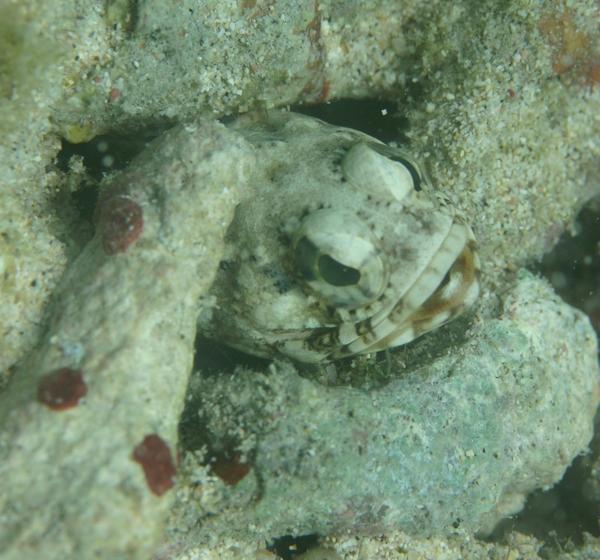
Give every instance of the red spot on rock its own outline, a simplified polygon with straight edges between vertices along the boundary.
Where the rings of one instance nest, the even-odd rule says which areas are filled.
[[[593,87],[597,86],[600,82],[600,58],[590,63],[587,73],[587,77],[590,84]]]
[[[228,459],[220,456],[211,466],[212,472],[222,480],[226,485],[235,485],[248,474],[251,468],[251,464],[239,462],[239,455],[236,455],[232,458]]]
[[[102,243],[103,248],[106,254],[111,255],[124,252],[137,241],[141,234],[143,229],[143,213],[141,207],[134,201],[130,198],[124,195],[116,195],[103,202],[100,218],[100,223]]]
[[[598,55],[593,46],[593,39],[584,31],[579,29],[572,15],[573,11],[565,7],[561,14],[550,14],[541,18],[539,22],[539,28],[542,34],[553,48],[554,52],[552,68],[555,74],[569,78],[576,83],[593,87],[599,83],[600,73]]]
[[[45,375],[41,380],[38,385],[37,397],[38,401],[56,411],[62,411],[76,406],[81,398],[87,394],[87,387],[83,379],[82,371],[69,368],[59,368]]]
[[[173,479],[176,474],[176,469],[174,465],[170,450],[162,438],[156,434],[151,434],[146,436],[142,442],[134,448],[132,456],[133,460],[141,465],[145,475],[146,481],[150,489],[155,495],[160,496],[170,489],[174,483]]]
[[[115,87],[113,87],[109,92],[109,98],[110,102],[115,102],[119,100],[121,98],[122,94],[121,90]]]

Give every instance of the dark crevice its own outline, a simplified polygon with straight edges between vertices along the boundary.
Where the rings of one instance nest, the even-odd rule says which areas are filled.
[[[143,150],[147,143],[156,137],[160,131],[148,130],[125,135],[114,133],[99,135],[87,142],[79,143],[72,143],[62,138],[61,149],[56,158],[56,166],[63,172],[69,171],[69,162],[73,156],[80,156],[87,173],[92,179],[99,181],[106,173],[125,168],[137,154]]]
[[[295,536],[287,535],[274,539],[267,547],[267,549],[277,555],[283,560],[291,560],[295,558],[299,555],[314,547],[318,544],[319,536],[315,534],[311,534],[309,535]]]
[[[341,99],[326,104],[314,105],[295,105],[291,107],[292,111],[317,118],[334,125],[355,129],[370,135],[384,142],[397,141],[404,143],[407,139],[402,135],[402,131],[407,129],[408,121],[405,116],[398,112],[398,102],[384,99]]]

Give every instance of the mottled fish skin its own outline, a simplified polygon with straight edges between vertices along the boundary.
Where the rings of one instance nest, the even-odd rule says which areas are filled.
[[[212,290],[217,302],[213,310],[200,318],[200,328],[205,334],[251,354],[268,357],[284,355],[303,362],[325,362],[357,354],[375,352],[402,345],[450,321],[474,303],[479,293],[479,263],[472,231],[443,197],[433,189],[421,166],[402,150],[388,146],[359,131],[333,126],[316,119],[291,113],[279,112],[267,115],[246,115],[229,124],[256,148],[256,165],[249,180],[247,198],[241,202],[228,232],[226,253]]]

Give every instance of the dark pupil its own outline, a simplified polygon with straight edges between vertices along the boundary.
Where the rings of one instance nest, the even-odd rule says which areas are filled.
[[[419,174],[413,165],[408,161],[401,157],[397,156],[393,156],[391,159],[400,163],[406,167],[412,177],[414,188],[417,192],[421,190],[421,178]]]
[[[309,240],[305,237],[302,237],[297,244],[295,251],[295,262],[299,273],[308,281],[312,281],[317,280],[313,270],[314,263],[318,256],[319,252],[318,248]]]
[[[343,286],[354,285],[358,283],[360,279],[360,272],[353,268],[344,265],[327,255],[321,255],[318,259],[318,265],[321,276],[325,281],[334,286]]]

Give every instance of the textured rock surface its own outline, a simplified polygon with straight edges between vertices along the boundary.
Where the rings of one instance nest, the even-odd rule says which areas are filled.
[[[113,8],[118,4],[123,8],[112,12],[117,31],[113,35],[116,47],[109,65],[92,72],[90,78],[74,85],[56,116],[66,131],[80,120],[82,106],[86,108],[86,125],[94,130],[161,119],[190,119],[200,112],[233,113],[256,107],[272,107],[300,101],[323,102],[334,96],[358,96],[387,90],[400,80],[401,64],[398,54],[406,49],[398,29],[413,16],[421,1],[401,3],[378,0],[341,0],[309,1],[283,0],[205,1],[185,0],[175,3],[166,3],[161,0],[142,0],[135,2],[112,1]]]
[[[185,429],[204,436],[213,456],[238,453],[234,462],[251,465],[251,472],[232,486],[221,485],[223,515],[216,516],[213,502],[203,511],[202,502],[184,505],[182,517],[190,519],[206,516],[199,534],[209,541],[221,532],[236,529],[246,538],[268,538],[279,534],[338,533],[350,530],[358,532],[384,532],[397,528],[419,535],[450,533],[460,526],[471,532],[489,531],[498,520],[519,510],[529,491],[556,483],[574,456],[585,449],[592,435],[592,419],[599,397],[596,337],[585,315],[561,302],[545,282],[524,274],[503,299],[503,311],[499,319],[487,320],[471,329],[470,338],[459,350],[401,374],[381,388],[367,391],[345,387],[326,387],[298,376],[289,366],[277,365],[267,375],[238,370],[234,375],[195,380],[193,392],[200,403],[198,424],[191,422]],[[197,508],[196,515],[184,510]]]
[[[35,558],[148,558],[160,533],[165,512],[170,504],[176,458],[177,426],[192,361],[198,299],[211,282],[219,260],[223,237],[239,195],[249,157],[242,142],[212,122],[173,129],[148,147],[128,170],[115,176],[106,184],[99,207],[97,234],[67,272],[51,311],[51,322],[40,346],[11,380],[7,389],[0,396],[0,501],[0,556],[4,559]]]
[[[9,0],[0,2],[0,174],[0,383],[9,367],[35,344],[42,331],[44,322],[44,307],[57,283],[77,241],[65,238],[66,227],[55,207],[61,177],[52,167],[52,159],[60,148],[60,139],[54,132],[50,119],[52,106],[63,93],[65,83],[71,83],[84,66],[98,60],[107,47],[100,32],[102,22],[96,9],[87,9],[86,18],[78,19],[79,12],[77,2],[15,2]]]
[[[496,282],[505,270],[513,270],[550,250],[560,235],[573,222],[574,210],[591,197],[600,193],[600,99],[598,5],[592,1],[579,2],[563,9],[544,2],[526,2],[455,4],[439,11],[434,4],[423,8],[423,25],[407,29],[407,42],[419,48],[418,82],[424,89],[411,107],[411,140],[416,154],[421,150],[428,158],[435,183],[451,192],[456,204],[470,216],[478,216],[474,227],[486,275]]]

